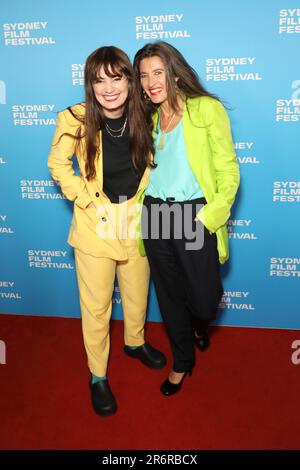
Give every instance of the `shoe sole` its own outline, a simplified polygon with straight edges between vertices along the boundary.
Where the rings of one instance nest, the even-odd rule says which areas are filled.
[[[94,412],[99,416],[110,416],[116,413],[117,409],[117,408],[113,410],[107,411],[101,411],[101,412],[97,410],[94,408],[93,407]]]

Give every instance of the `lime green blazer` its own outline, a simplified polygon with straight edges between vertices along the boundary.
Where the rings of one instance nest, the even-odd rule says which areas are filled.
[[[225,263],[229,256],[229,250],[228,233],[226,223],[230,215],[230,211],[240,182],[239,169],[234,149],[229,118],[222,104],[216,99],[205,96],[184,100],[182,117],[184,137],[190,166],[199,184],[207,202],[198,213],[197,217],[211,233],[216,233],[219,258],[220,263]],[[141,237],[139,237],[139,246],[141,254],[145,253]],[[158,112],[153,116],[154,132],[157,124]],[[144,192],[139,195],[139,203],[143,202]]]

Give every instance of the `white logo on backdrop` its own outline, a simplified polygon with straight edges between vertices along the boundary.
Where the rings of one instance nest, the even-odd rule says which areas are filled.
[[[53,38],[45,35],[48,23],[47,21],[34,21],[32,22],[8,23],[3,24],[4,46],[32,46],[51,45],[56,44]]]
[[[20,183],[21,194],[23,199],[67,199],[61,192],[57,192],[56,190],[58,186],[54,180],[40,180],[34,179],[36,180],[21,180]]]
[[[28,263],[30,268],[57,269],[68,269],[73,270],[74,266],[66,259],[67,251],[47,250],[28,250]]]
[[[117,304],[121,304],[122,302],[120,294],[120,290],[118,285],[115,285],[114,288],[114,294],[112,300],[113,303]]]
[[[136,35],[136,40],[147,40],[151,39],[162,40],[168,40],[176,38],[190,38],[191,36],[186,29],[181,29],[183,20],[184,14],[168,14],[170,15],[148,16],[139,16],[135,17],[135,21],[136,25],[135,27]],[[179,27],[180,29],[176,29]]]
[[[0,281],[0,289],[1,289],[0,293],[0,297],[1,299],[18,300],[22,299],[22,297],[19,292],[14,291],[16,287],[14,281]]]
[[[229,58],[210,58],[206,59],[206,81],[256,81],[263,80],[261,76],[255,68],[255,57],[231,57]]]
[[[15,126],[56,126],[56,114],[54,113],[54,109],[55,105],[40,104],[36,104],[18,105],[14,104],[16,105],[12,105],[12,114],[13,122]]]
[[[241,155],[237,155],[237,159],[240,164],[260,164],[260,162],[253,154],[254,143],[252,142],[235,142],[234,147],[237,152],[241,151]],[[247,153],[249,152],[250,154]]]
[[[280,277],[300,277],[300,258],[280,257],[270,257],[270,277],[275,277],[273,276]]]
[[[300,181],[274,181],[273,184],[273,202],[286,202],[291,203],[296,202],[300,202]]]
[[[291,34],[300,33],[300,8],[295,8],[293,9],[281,9],[279,13],[279,34]]]
[[[80,86],[84,85],[84,70],[85,64],[73,64],[71,65],[72,75],[72,84],[73,86],[77,86],[80,85]]]
[[[290,98],[286,99],[277,99],[276,104],[276,121],[293,122],[298,122],[300,119],[300,80],[294,80],[291,85],[292,92]]]
[[[14,234],[14,232],[11,227],[7,226],[7,215],[0,215],[0,234]]]
[[[230,239],[245,240],[257,240],[258,237],[257,237],[255,233],[249,231],[250,226],[252,222],[252,220],[248,219],[229,219],[227,223],[228,232],[229,236]]]
[[[247,291],[225,291],[219,304],[219,308],[223,309],[236,310],[255,310],[255,307],[250,303],[248,298],[249,296],[249,292]]]

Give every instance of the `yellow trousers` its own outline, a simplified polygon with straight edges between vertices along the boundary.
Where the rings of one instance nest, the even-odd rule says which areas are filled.
[[[139,346],[144,344],[144,328],[146,313],[149,282],[149,268],[147,258],[140,255],[137,245],[136,240],[129,237],[119,240],[127,254],[127,260],[123,261],[102,257],[96,257],[76,249],[74,250],[82,320],[83,338],[88,360],[88,366],[91,372],[98,376],[105,376],[106,374],[110,343],[109,328],[112,306],[112,299],[115,276],[117,277],[122,302],[124,323],[124,343],[129,346]],[[111,204],[119,211],[117,204]],[[128,217],[127,221],[131,222],[133,217]]]

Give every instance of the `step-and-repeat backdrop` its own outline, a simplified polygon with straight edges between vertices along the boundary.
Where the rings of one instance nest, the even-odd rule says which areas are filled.
[[[299,300],[300,256],[299,244],[300,222],[300,154],[299,150],[300,124],[300,0],[254,0],[250,2],[214,0],[210,2],[190,0],[115,1],[110,3],[99,1],[59,0],[12,0],[2,2],[0,20],[0,233],[1,253],[0,276],[0,312],[5,313],[74,317],[80,316],[73,252],[66,242],[72,213],[72,203],[66,200],[48,172],[47,159],[56,121],[56,113],[69,105],[82,101],[84,96],[83,85],[84,61],[91,51],[102,45],[115,45],[122,48],[133,58],[136,51],[147,42],[161,39],[169,42],[179,49],[199,74],[206,88],[220,97],[229,110],[236,150],[241,172],[241,187],[228,224],[230,235],[231,259],[222,269],[225,293],[220,305],[218,324],[300,329]],[[161,321],[154,290],[151,286],[148,314],[148,320]],[[120,294],[115,286],[113,317],[118,319],[122,317]]]

